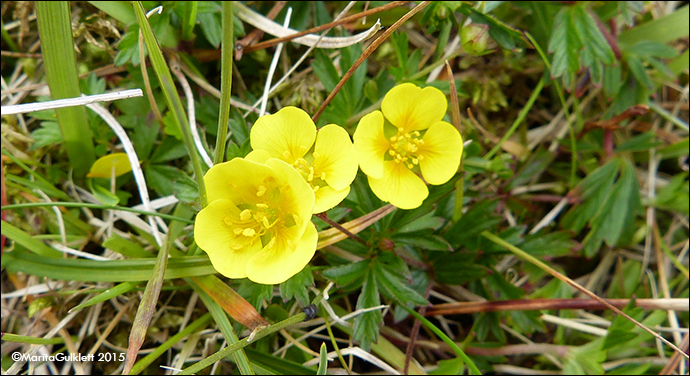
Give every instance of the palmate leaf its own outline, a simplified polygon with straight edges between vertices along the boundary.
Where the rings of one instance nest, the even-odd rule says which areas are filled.
[[[553,54],[551,73],[552,78],[562,77],[565,88],[570,88],[574,77],[583,67],[589,68],[593,81],[601,84],[603,77],[603,65],[612,65],[615,61],[615,57],[611,48],[599,29],[595,20],[585,7],[585,3],[562,8],[557,15],[547,49]]]

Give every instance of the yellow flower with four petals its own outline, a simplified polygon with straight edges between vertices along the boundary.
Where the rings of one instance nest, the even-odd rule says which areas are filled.
[[[463,149],[462,139],[458,131],[450,124],[442,120],[447,110],[447,100],[441,91],[433,87],[420,88],[410,82],[396,86],[390,90],[383,99],[380,111],[374,111],[361,119],[354,134],[354,146],[358,154],[362,171],[367,175],[370,186],[377,197],[402,209],[410,209],[418,207],[428,195],[428,189],[425,183],[437,185],[447,182],[457,172]]]
[[[273,114],[260,117],[253,126],[250,133],[251,146],[254,151],[248,156],[262,161],[270,157],[278,158],[293,166],[313,189],[315,194],[315,204],[312,213],[320,213],[335,207],[347,196],[358,169],[358,160],[350,137],[346,130],[335,124],[330,124],[323,127],[317,133],[315,124],[306,112],[298,108],[289,106],[284,108]]]
[[[207,253],[215,269],[224,276],[231,278],[248,278],[255,282],[265,284],[277,284],[283,282],[302,270],[315,254],[318,233],[310,220],[314,203],[314,191],[294,168],[281,160],[272,158],[260,162],[250,159],[235,158],[231,161],[214,165],[204,176],[209,204],[197,214],[193,233],[198,246]]]

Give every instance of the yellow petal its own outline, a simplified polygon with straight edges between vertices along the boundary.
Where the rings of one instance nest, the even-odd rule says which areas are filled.
[[[281,159],[291,164],[297,159],[303,157],[311,148],[314,143],[316,135],[316,128],[314,123],[306,112],[298,108],[289,106],[282,109],[276,113],[271,115],[266,115],[258,119],[253,126],[250,133],[251,146],[255,150],[261,149],[267,151],[272,157]]]
[[[227,224],[229,218],[238,219],[240,211],[230,200],[220,199],[212,202],[198,213],[195,221],[194,232],[195,241],[199,247],[207,253],[212,264],[217,271],[228,278],[246,278],[246,263],[263,248],[259,236],[249,239],[243,236],[234,234],[232,225]],[[233,246],[241,246],[241,249],[233,249]]]
[[[402,163],[396,163],[393,161],[385,161],[384,172],[382,179],[376,179],[368,177],[369,184],[372,190],[381,200],[390,202],[393,205],[402,209],[412,209],[420,206],[425,198],[428,196],[428,189],[422,180]]]
[[[281,179],[280,184],[284,184],[281,189],[282,191],[278,205],[284,214],[288,215],[292,215],[300,234],[304,231],[305,227],[310,226],[310,220],[315,200],[314,192],[311,187],[304,179],[299,172],[285,162],[276,158],[272,158],[266,161],[266,165],[272,168]]]
[[[90,178],[98,177],[103,178],[109,178],[111,177],[113,166],[115,169],[115,175],[116,177],[124,174],[132,170],[131,166],[126,153],[113,153],[102,157],[95,161],[87,175]]]
[[[350,186],[347,186],[344,190],[337,191],[332,188],[328,186],[324,186],[326,187],[322,187],[315,192],[315,203],[313,213],[320,213],[328,210],[336,206],[346,198],[350,191]]]
[[[381,178],[383,175],[384,155],[388,152],[390,145],[384,134],[384,119],[383,114],[379,111],[375,111],[361,118],[353,136],[354,140],[354,147],[357,153],[361,169],[365,174],[374,178]]]
[[[384,115],[392,124],[398,128],[403,128],[403,133],[407,133],[411,131],[426,129],[434,123],[441,120],[447,111],[447,100],[445,96],[439,89],[430,86],[422,89],[411,83],[404,83],[393,88],[387,93],[382,102],[381,109]]]
[[[341,127],[334,124],[329,124],[322,128],[318,131],[316,140],[313,166],[315,171],[315,177],[319,177],[325,174],[325,180],[334,190],[341,191],[350,185],[356,176],[359,165],[356,153],[349,135],[346,130]]]
[[[264,284],[277,284],[282,283],[302,270],[311,260],[315,253],[318,234],[313,224],[309,223],[301,237],[295,238],[289,238],[276,236],[276,240],[271,247],[266,247],[249,260],[246,270],[248,278],[254,282]]]
[[[429,128],[423,138],[424,143],[419,146],[418,155],[423,157],[419,162],[422,175],[426,181],[430,184],[438,185],[446,182],[454,176],[458,169],[463,150],[463,144],[462,139],[457,129],[447,122],[437,122]]]
[[[240,158],[234,158],[233,160],[215,165],[205,174],[204,179],[209,203],[219,199],[228,199],[238,204],[246,202],[255,195],[260,186],[265,184],[264,179],[274,176],[275,172],[267,165]]]
[[[267,151],[263,150],[254,150],[250,152],[250,153],[246,155],[244,159],[259,163],[265,163],[271,156]]]

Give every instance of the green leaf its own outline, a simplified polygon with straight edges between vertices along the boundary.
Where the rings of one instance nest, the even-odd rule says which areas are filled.
[[[63,259],[61,254],[37,240],[29,238],[29,240],[37,243],[51,251],[50,257],[17,250],[3,253],[2,266],[13,272],[21,272],[32,275],[54,279],[95,282],[109,282],[148,281],[151,277],[155,258],[147,258],[128,260],[98,261],[79,259]],[[186,256],[184,257],[173,257],[168,262],[165,279],[175,279],[189,276],[206,275],[217,273],[206,256]],[[2,233],[9,238],[19,242],[27,239],[16,237],[10,230],[12,226],[3,221],[2,226]],[[38,245],[26,243],[33,251],[38,253]]]
[[[688,155],[688,151],[690,146],[689,142],[689,138],[686,138],[676,143],[660,149],[658,149],[658,155],[663,159],[672,158],[676,158]]]
[[[571,239],[571,234],[563,231],[557,231],[545,234],[539,233],[527,235],[524,240],[525,241],[518,246],[524,251],[534,256],[539,257],[548,256],[553,257],[564,256],[570,253],[576,244]]]
[[[154,257],[156,255],[146,250],[138,244],[130,240],[121,237],[115,234],[114,234],[102,243],[103,247],[111,250],[118,253],[122,254],[124,256],[134,258],[139,258]]]
[[[453,253],[445,253],[432,262],[434,273],[438,282],[454,285],[461,284],[479,279],[485,276],[489,271],[484,267],[473,263],[473,258],[459,252]]]
[[[106,188],[97,183],[92,182],[95,179],[87,179],[87,183],[93,195],[101,202],[105,205],[110,206],[114,206],[118,204],[119,200],[118,196],[111,192]]]
[[[191,202],[198,198],[198,188],[195,181],[189,177],[189,175],[174,167],[162,165],[150,165],[144,169],[149,187],[153,189],[161,196],[175,195],[181,202]]]
[[[374,271],[378,284],[389,297],[393,297],[401,304],[413,303],[419,305],[428,305],[429,303],[424,297],[420,295],[401,279],[390,272],[380,263],[374,260]]]
[[[583,45],[578,32],[575,28],[571,7],[563,7],[556,16],[553,29],[548,46],[548,51],[553,54],[551,66],[551,78],[563,77],[564,85],[566,89],[571,88],[572,79],[573,75],[579,70],[579,52]]]
[[[219,48],[221,42],[222,36],[222,27],[221,16],[220,11],[216,13],[199,13],[197,16],[202,31],[207,41],[215,48]]]
[[[314,281],[311,267],[305,267],[303,270],[279,285],[279,289],[284,301],[286,302],[290,300],[294,297],[302,306],[306,306],[310,304],[308,287],[314,286]]]
[[[63,138],[58,123],[53,121],[45,121],[41,123],[41,127],[35,130],[31,133],[31,137],[34,139],[34,143],[30,147],[28,150],[30,151],[46,146],[55,144],[59,144],[63,142]]]
[[[327,357],[327,349],[326,344],[322,342],[320,349],[319,361],[319,365],[317,370],[316,375],[326,375],[327,373],[328,358]]]
[[[262,309],[264,301],[270,302],[272,297],[273,289],[273,285],[268,285],[260,284],[253,282],[248,279],[243,279],[240,286],[237,290],[237,293],[243,297],[250,303],[253,305],[258,312]]]
[[[599,29],[596,22],[590,14],[585,8],[586,4],[579,3],[572,7],[574,24],[575,28],[579,34],[586,50],[593,55],[593,62],[598,65],[603,64],[609,65],[615,63],[615,57],[610,46]]]
[[[673,211],[687,215],[689,212],[689,191],[689,184],[687,179],[688,175],[687,172],[674,176],[666,186],[660,188],[652,204],[655,208],[666,210]]]
[[[580,181],[570,194],[582,202],[576,205],[568,211],[561,222],[561,226],[578,234],[582,229],[595,215],[610,192],[612,186],[617,174],[618,164],[615,160],[611,160],[606,164],[593,171]]]
[[[453,251],[453,249],[447,241],[440,236],[432,234],[428,231],[420,231],[412,233],[398,234],[393,236],[392,239],[395,242],[418,247],[425,250],[444,251]]]
[[[330,268],[323,271],[322,274],[327,278],[334,281],[339,287],[347,286],[359,280],[360,283],[354,285],[358,287],[362,282],[361,278],[369,266],[369,260],[363,260],[357,262]]]
[[[379,327],[382,323],[382,314],[380,310],[374,310],[358,315],[355,319],[353,334],[353,340],[358,341],[362,350],[370,351],[372,344],[378,341]],[[365,277],[363,286],[356,305],[356,310],[380,306],[380,297],[378,287],[373,268],[370,264]]]
[[[438,363],[438,367],[429,373],[431,375],[463,375],[465,366],[463,359],[459,357],[455,357],[457,358],[441,360]]]
[[[650,149],[658,147],[664,143],[658,140],[654,132],[650,131],[651,132],[646,132],[627,140],[620,144],[615,150],[616,153],[626,152],[647,151]]]
[[[93,305],[102,302],[115,298],[131,290],[137,286],[137,284],[132,282],[123,282],[91,298],[85,302],[78,305],[71,309],[70,308],[70,312],[82,309]]]
[[[627,56],[626,61],[630,70],[635,78],[640,84],[648,89],[652,90],[654,89],[654,85],[646,71],[644,66],[641,61],[637,57],[633,56]]]

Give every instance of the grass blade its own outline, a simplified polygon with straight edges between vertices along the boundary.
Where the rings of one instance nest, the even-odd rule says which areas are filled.
[[[71,26],[71,17],[69,3],[65,1],[38,1],[36,5],[41,46],[48,83],[53,99],[62,99],[79,97],[81,93],[79,85]],[[64,140],[65,148],[75,175],[82,178],[88,171],[95,158],[94,146],[92,138],[92,132],[85,109],[81,107],[68,107],[56,109],[57,119]]]

